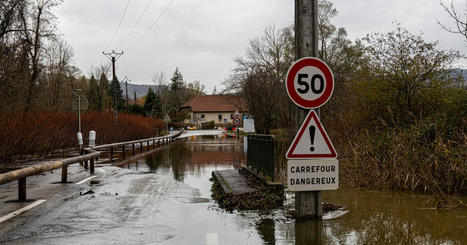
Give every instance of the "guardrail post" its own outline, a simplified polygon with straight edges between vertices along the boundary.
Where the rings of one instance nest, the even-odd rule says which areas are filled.
[[[82,149],[79,151],[80,155],[83,155],[83,149]],[[80,165],[83,166],[84,164],[84,162],[82,161],[80,161]]]
[[[147,143],[147,147],[146,147],[149,152],[150,149],[149,144],[149,140],[145,143]]]
[[[143,153],[143,143],[141,140],[140,145],[140,153]]]
[[[155,143],[155,139],[153,139],[153,149],[157,148],[156,147]]]
[[[87,160],[82,162],[84,162],[84,168],[87,169],[88,169],[88,161]]]
[[[25,201],[27,200],[26,193],[26,178],[21,178],[19,179],[18,180],[18,201]]]
[[[126,159],[126,152],[125,145],[126,144],[122,145],[122,158],[125,159]]]
[[[132,155],[135,155],[135,145],[136,144],[132,143]]]
[[[91,160],[90,158],[90,173],[93,174],[94,174],[95,168],[95,161],[93,157]]]
[[[63,167],[62,165],[62,170],[61,183],[67,183],[67,172],[68,166],[64,165]]]
[[[110,159],[112,163],[114,162],[113,157],[113,146],[111,146],[110,149]]]

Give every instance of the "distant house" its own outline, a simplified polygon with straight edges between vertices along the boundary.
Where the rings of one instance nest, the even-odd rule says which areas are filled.
[[[231,95],[198,95],[180,107],[180,110],[187,110],[190,116],[188,120],[184,121],[187,123],[198,124],[205,123],[213,121],[217,124],[232,123],[235,114],[243,115],[248,112],[246,104],[242,98],[237,96]]]

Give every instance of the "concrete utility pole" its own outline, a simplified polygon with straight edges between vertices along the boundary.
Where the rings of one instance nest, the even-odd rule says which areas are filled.
[[[123,55],[123,51],[119,53],[112,50],[112,52],[111,53],[101,52],[112,61],[112,72],[113,76],[112,81],[115,82],[117,81],[115,70],[115,63],[118,58],[122,55]],[[113,98],[114,96],[114,107],[115,123],[119,122],[118,121],[118,109],[117,107],[118,101],[116,92],[114,90]]]
[[[296,55],[296,60],[305,57],[314,57],[318,58],[318,0],[295,0],[295,33]],[[301,192],[295,192],[295,209],[297,218],[318,217],[322,217],[322,195],[321,191],[305,191]],[[299,127],[305,118],[306,110],[297,107],[296,122],[297,127]],[[316,114],[320,115],[319,109]]]
[[[129,102],[128,89],[128,81],[132,82],[131,81],[131,80],[127,78],[129,77],[125,76],[124,81],[125,79],[125,88],[126,94],[125,92],[126,97],[125,98],[125,104],[128,111]]]

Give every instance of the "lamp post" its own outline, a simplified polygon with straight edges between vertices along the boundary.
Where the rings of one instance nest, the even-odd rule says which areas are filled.
[[[77,135],[79,147],[79,151],[81,154],[81,147],[83,143],[83,140],[81,130],[81,95],[77,92],[79,92],[82,90],[77,88],[78,89],[72,89],[72,93],[76,96],[78,96],[78,131]]]
[[[81,120],[80,116],[81,112],[81,95],[76,92],[78,92],[82,91],[80,90],[82,89],[77,88],[79,89],[72,89],[72,93],[76,96],[78,96],[78,119],[79,133],[81,133]]]

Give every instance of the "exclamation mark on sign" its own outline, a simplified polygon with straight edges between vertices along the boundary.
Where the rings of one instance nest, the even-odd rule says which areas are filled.
[[[313,125],[309,127],[310,138],[311,144],[310,151],[312,151],[312,152],[316,149],[312,146],[314,145],[315,131],[315,125],[314,127]]]

